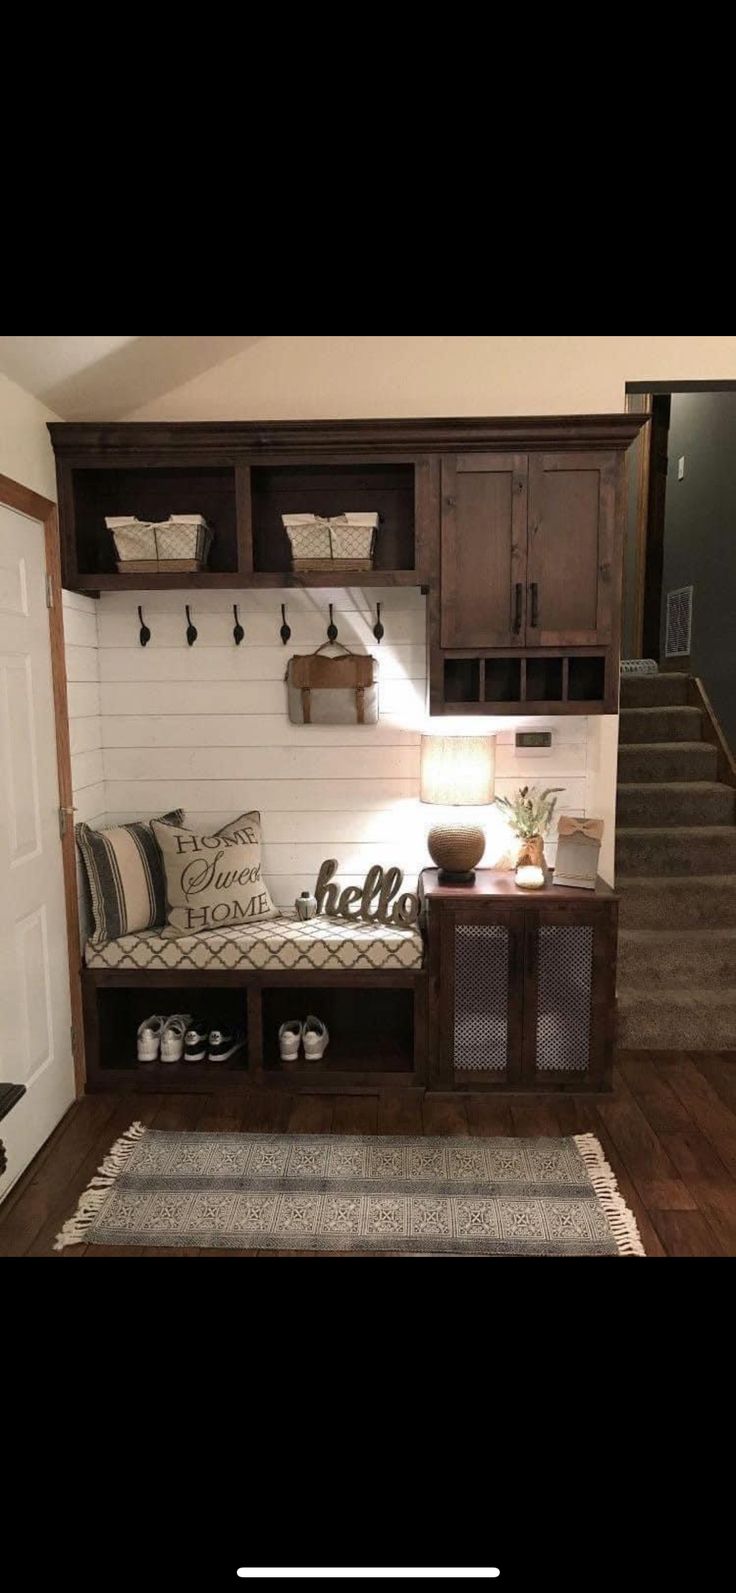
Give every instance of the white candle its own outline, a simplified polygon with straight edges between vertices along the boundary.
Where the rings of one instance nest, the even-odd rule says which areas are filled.
[[[543,868],[536,866],[528,865],[517,868],[515,877],[516,883],[519,887],[527,889],[536,889],[544,887],[545,879]]]

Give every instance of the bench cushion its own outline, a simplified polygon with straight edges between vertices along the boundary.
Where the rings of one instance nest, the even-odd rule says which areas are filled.
[[[156,970],[201,969],[372,971],[420,968],[425,950],[419,929],[321,917],[301,922],[292,910],[270,921],[173,937],[155,929],[122,936],[100,947],[88,942],[84,959],[89,968]]]

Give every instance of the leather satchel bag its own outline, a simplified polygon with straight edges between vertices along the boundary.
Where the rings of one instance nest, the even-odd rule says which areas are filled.
[[[321,656],[325,647],[334,644],[324,643],[313,654],[291,656],[286,673],[289,718],[292,723],[317,724],[374,724],[378,722],[378,662],[371,654],[355,654],[338,642],[333,645],[343,648],[343,656],[332,657]]]

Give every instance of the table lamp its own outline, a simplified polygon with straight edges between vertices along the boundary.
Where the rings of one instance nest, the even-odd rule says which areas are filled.
[[[420,800],[424,803],[446,807],[490,805],[494,796],[495,737],[478,737],[422,736],[421,748]],[[447,818],[431,828],[427,840],[429,854],[439,870],[439,883],[456,885],[472,884],[475,878],[475,866],[482,856],[485,846],[485,831],[480,825],[457,822]]]

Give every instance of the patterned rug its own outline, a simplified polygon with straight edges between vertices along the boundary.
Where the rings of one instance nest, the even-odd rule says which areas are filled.
[[[545,1139],[365,1136],[153,1131],[136,1122],[113,1148],[54,1243],[57,1250],[82,1242],[117,1245],[337,1252],[388,1251],[410,1255],[645,1255],[634,1217],[623,1201],[597,1139],[591,1135]]]

